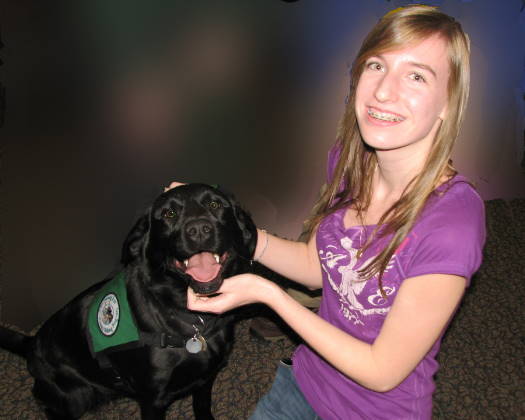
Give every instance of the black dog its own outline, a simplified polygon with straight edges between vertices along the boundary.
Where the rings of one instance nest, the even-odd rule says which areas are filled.
[[[211,392],[214,379],[225,363],[233,341],[232,314],[216,315],[192,312],[186,309],[186,293],[188,285],[200,294],[213,294],[220,286],[224,278],[250,270],[249,261],[255,249],[256,231],[251,219],[230,196],[215,188],[202,184],[188,184],[169,190],[158,197],[148,212],[138,220],[124,243],[122,257],[123,268],[120,273],[93,286],[75,298],[46,322],[33,338],[4,329],[0,329],[0,346],[26,357],[29,371],[35,378],[33,393],[44,405],[49,419],[77,419],[96,404],[124,394],[139,401],[142,419],[164,419],[167,408],[176,399],[188,394],[193,395],[193,408],[197,419],[211,419]]]

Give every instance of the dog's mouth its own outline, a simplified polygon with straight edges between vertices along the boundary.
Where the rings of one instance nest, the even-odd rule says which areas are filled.
[[[217,291],[222,284],[223,278],[222,276],[223,266],[228,256],[226,252],[221,255],[209,252],[200,252],[193,255],[189,258],[182,261],[175,259],[175,266],[182,272],[191,277],[190,286],[196,293],[203,295],[208,295]]]

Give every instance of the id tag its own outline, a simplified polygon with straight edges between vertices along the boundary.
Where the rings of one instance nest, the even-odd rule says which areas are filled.
[[[202,336],[198,335],[200,336],[195,336],[186,341],[186,346],[185,344],[186,350],[190,353],[195,354],[206,350],[207,346],[205,339]]]

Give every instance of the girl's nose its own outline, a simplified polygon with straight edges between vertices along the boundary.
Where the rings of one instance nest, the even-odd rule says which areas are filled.
[[[392,73],[386,73],[378,82],[374,94],[375,98],[380,102],[395,102],[398,97],[398,82]]]

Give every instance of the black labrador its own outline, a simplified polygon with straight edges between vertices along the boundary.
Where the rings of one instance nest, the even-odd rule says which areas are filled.
[[[4,328],[0,329],[0,346],[26,357],[29,370],[35,379],[33,395],[44,404],[48,419],[77,419],[97,404],[119,396],[128,396],[138,401],[143,419],[164,419],[168,408],[174,400],[185,395],[192,394],[196,419],[213,419],[211,411],[211,392],[215,377],[225,363],[233,342],[233,314],[217,315],[193,312],[186,309],[186,296],[188,285],[197,293],[214,294],[227,277],[249,271],[257,237],[255,226],[249,215],[239,206],[231,195],[205,184],[187,184],[170,190],[160,195],[143,217],[139,219],[125,240],[122,255],[122,270],[116,275],[93,286],[79,295],[45,322],[33,338]]]

